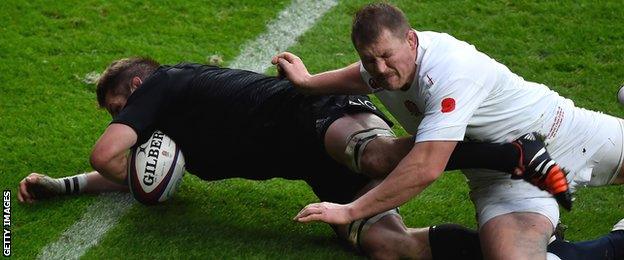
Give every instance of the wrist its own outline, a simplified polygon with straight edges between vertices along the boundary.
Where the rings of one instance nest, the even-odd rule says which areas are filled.
[[[358,210],[354,204],[353,202],[348,204],[347,204],[344,206],[348,209],[346,210],[347,214],[347,217],[349,221],[353,221],[363,218],[358,216],[360,212]]]
[[[308,91],[313,87],[313,78],[314,76],[308,73],[306,73],[301,81],[299,85],[300,88],[305,90]]]
[[[87,184],[87,177],[86,173],[76,175],[62,178],[54,179],[57,184],[57,188],[55,190],[59,194],[79,194],[83,192]]]

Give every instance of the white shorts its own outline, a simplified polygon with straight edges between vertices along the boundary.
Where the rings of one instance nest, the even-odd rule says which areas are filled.
[[[547,120],[537,129],[528,129],[526,133],[536,131],[547,137],[546,142],[548,151],[555,160],[569,173],[567,177],[572,191],[578,186],[602,186],[612,183],[621,169],[624,156],[624,120],[600,113],[574,107],[573,105],[563,108],[556,108],[562,112],[554,114],[561,118],[554,118]],[[481,169],[472,169],[463,171],[468,178],[471,191],[470,196],[475,206],[479,226],[483,226],[488,220],[501,215],[517,212],[531,212],[541,214],[548,218],[554,228],[559,220],[559,206],[551,195],[522,180],[511,180],[509,174]]]
[[[546,140],[548,152],[568,173],[568,181],[573,192],[577,187],[588,186],[602,186],[610,184],[615,180],[621,167],[624,150],[624,131],[622,120],[608,115],[583,109],[575,108],[569,115],[569,119],[564,118],[564,122],[559,129],[559,133]]]
[[[518,180],[510,179],[510,174],[482,169],[472,169],[468,170],[463,170],[464,174],[469,177],[470,197],[475,206],[476,216],[480,228],[491,219],[498,216],[510,213],[528,212],[540,214],[548,218],[554,228],[557,224],[559,220],[559,210],[558,205],[554,198],[548,193],[523,180]],[[491,177],[487,180],[487,176]]]

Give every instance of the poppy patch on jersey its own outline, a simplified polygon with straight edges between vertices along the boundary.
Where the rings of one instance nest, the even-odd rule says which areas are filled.
[[[444,113],[452,112],[455,108],[455,100],[452,98],[446,98],[442,100],[441,105],[441,112]]]

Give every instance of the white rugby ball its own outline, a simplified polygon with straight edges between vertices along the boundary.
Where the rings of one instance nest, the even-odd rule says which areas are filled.
[[[136,200],[144,204],[151,205],[168,200],[172,197],[180,184],[185,171],[184,168],[185,162],[181,151],[174,141],[161,132],[157,130],[152,135],[147,142],[137,147],[131,149],[128,160],[128,184],[131,192]]]
[[[618,93],[618,100],[620,103],[620,104],[624,105],[624,85],[622,85]]]

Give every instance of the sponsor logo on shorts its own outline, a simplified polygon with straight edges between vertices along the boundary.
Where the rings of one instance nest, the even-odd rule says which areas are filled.
[[[3,195],[3,256],[8,257],[11,255],[11,232],[10,228],[11,224],[11,199],[10,201],[11,194],[11,190],[4,190]]]
[[[451,112],[455,110],[455,103],[456,105],[455,99],[451,98],[446,98],[442,100],[441,105],[441,112],[443,113],[447,113]]]
[[[350,100],[349,101],[349,105],[361,106],[365,106],[372,110],[377,110],[377,109],[373,103],[369,100],[363,100],[359,98],[355,98],[356,101]]]

